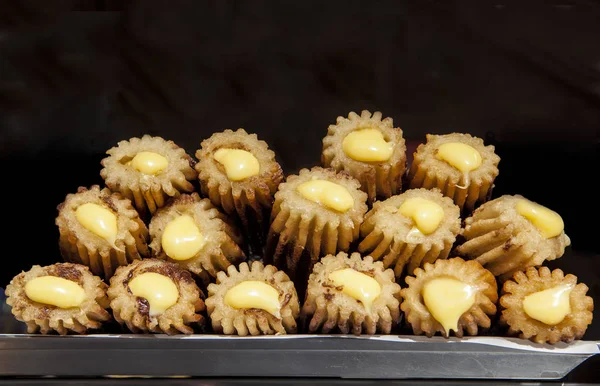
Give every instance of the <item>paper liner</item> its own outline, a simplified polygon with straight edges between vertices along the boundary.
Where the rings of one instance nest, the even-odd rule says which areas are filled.
[[[62,256],[68,262],[79,263],[90,267],[92,273],[109,279],[117,267],[129,264],[133,260],[148,256],[149,252],[147,244],[148,230],[129,200],[123,197],[118,193],[111,193],[109,189],[100,189],[97,184],[88,189],[84,187],[78,188],[77,193],[67,195],[65,201],[58,206],[58,216],[55,222],[59,229],[59,245]],[[75,212],[77,208],[86,203],[94,203],[111,210],[117,217],[118,232],[114,245],[84,227],[76,220]]]
[[[458,330],[454,332],[456,337],[463,337],[463,335],[477,335],[480,328],[488,329],[491,325],[491,319],[496,313],[496,304],[498,297],[496,280],[492,274],[475,261],[465,261],[459,257],[445,260],[437,260],[434,264],[426,263],[423,268],[417,268],[412,276],[407,276],[406,281],[408,287],[401,290],[402,301],[401,308],[405,315],[405,319],[416,335],[424,334],[430,337],[438,333],[447,338],[449,335],[442,326],[431,314],[424,303],[422,292],[424,286],[428,281],[439,278],[449,278],[458,280],[477,289],[473,306],[461,316],[458,322]]]
[[[285,273],[270,265],[265,266],[257,261],[253,261],[251,267],[245,262],[239,265],[239,271],[234,266],[230,266],[226,272],[218,272],[217,282],[209,285],[208,290],[209,295],[206,301],[207,310],[212,322],[213,330],[217,333],[222,333],[228,335],[264,335],[296,333],[297,329],[296,319],[298,316],[300,307],[298,297],[293,283]],[[231,288],[244,281],[263,281],[274,288],[279,292],[279,299],[281,304],[280,319],[261,309],[236,309],[223,302],[226,294]]]
[[[376,333],[389,334],[394,326],[400,322],[400,286],[394,282],[394,275],[391,269],[385,270],[382,262],[373,262],[372,257],[367,256],[363,259],[359,253],[353,253],[349,256],[346,252],[341,252],[336,255],[328,255],[315,265],[309,280],[306,298],[301,313],[301,318],[308,327],[309,332],[321,332],[326,333],[339,331],[344,334],[351,332],[356,335],[365,334],[372,335]],[[343,293],[343,286],[337,288],[329,279],[329,275],[334,272],[346,268],[350,268],[363,273],[375,279],[381,285],[381,294],[374,300],[370,311],[366,310],[363,304],[347,294]]]
[[[358,238],[360,225],[367,210],[367,194],[360,190],[360,185],[358,181],[343,172],[337,173],[333,170],[314,166],[311,170],[303,169],[296,175],[289,176],[286,182],[281,184],[278,191],[275,195],[275,201],[271,215],[271,224],[267,239],[265,261],[285,270],[294,281],[298,278],[306,279],[314,264],[322,256],[348,250],[353,242]],[[313,179],[323,179],[344,186],[348,191],[354,200],[354,206],[345,213],[338,212],[303,197],[296,191],[299,185]],[[306,282],[301,283],[297,282],[297,286]]]
[[[494,180],[499,174],[498,165],[500,161],[500,157],[494,153],[495,149],[492,145],[485,146],[482,139],[466,134],[452,133],[445,135],[437,135],[427,134],[427,143],[419,145],[414,155],[413,161],[407,177],[410,188],[424,188],[428,189],[437,188],[445,195],[453,199],[456,204],[466,213],[472,212],[476,206],[488,200],[491,195]],[[452,142],[458,142],[466,144],[474,148],[480,153],[482,160],[481,166],[465,175],[460,171],[436,156],[439,145]]]
[[[183,194],[173,199],[164,207],[159,210],[153,217],[150,223],[149,228],[151,239],[150,247],[154,257],[175,263],[197,275],[203,277],[207,274],[215,278],[218,271],[225,270],[230,264],[238,264],[246,259],[245,255],[239,245],[243,243],[243,239],[241,235],[227,216],[217,210],[208,199],[201,199],[196,192],[190,195]],[[167,225],[173,220],[183,215],[188,215],[193,218],[205,240],[205,245],[196,255],[186,260],[176,260],[169,257],[162,248],[162,236]],[[202,278],[205,283],[206,278]]]
[[[103,322],[109,321],[111,317],[107,311],[108,303],[106,292],[107,285],[98,277],[93,275],[86,266],[68,263],[58,263],[53,265],[43,267],[36,265],[26,272],[22,272],[13,278],[6,288],[7,304],[11,306],[11,310],[16,319],[26,324],[28,333],[34,333],[49,334],[55,332],[61,335],[72,333],[79,334],[84,334],[91,329],[99,329]],[[85,298],[79,307],[61,308],[36,302],[28,298],[25,292],[26,283],[41,276],[54,276],[73,281],[80,285],[85,290]]]
[[[282,169],[275,159],[275,154],[269,148],[266,142],[259,140],[256,134],[248,134],[243,128],[236,131],[226,130],[220,133],[216,133],[201,143],[201,148],[195,153],[198,160],[196,165],[203,195],[210,198],[211,202],[216,206],[222,208],[225,213],[239,217],[245,231],[255,246],[264,242],[264,234],[268,225],[268,216],[273,204],[273,197],[279,184],[284,178]],[[230,181],[222,165],[214,159],[214,153],[221,148],[241,149],[251,153],[258,159],[260,170],[259,174],[240,181]]]
[[[563,232],[557,236],[547,240],[532,223],[516,211],[517,202],[525,197],[518,195],[513,196],[504,195],[483,205],[476,210],[473,215],[465,220],[465,226],[461,232],[466,242],[456,248],[455,252],[459,255],[471,259],[475,259],[503,281],[511,277],[513,273],[524,270],[528,267],[541,265],[545,261],[560,258],[564,253],[565,248],[570,245],[570,238]]]
[[[191,192],[195,189],[190,181],[194,181],[197,175],[193,167],[195,162],[184,150],[171,141],[167,141],[160,137],[153,137],[145,134],[142,138],[132,138],[127,141],[120,141],[117,146],[110,149],[106,152],[109,156],[100,162],[104,167],[100,173],[106,184],[113,191],[118,191],[125,197],[130,199],[141,215],[145,216],[148,212],[152,214],[159,208],[163,206],[169,197],[176,197],[182,192]],[[126,164],[141,151],[152,152],[162,155],[169,161],[166,169],[155,175],[147,175]]]
[[[204,325],[206,319],[199,313],[206,309],[203,301],[204,295],[197,285],[189,272],[181,268],[176,264],[156,259],[135,260],[131,265],[118,268],[115,274],[110,281],[110,286],[107,292],[110,300],[110,304],[115,320],[121,324],[125,324],[129,330],[135,333],[165,333],[170,335],[182,333],[191,335],[194,331],[192,327]],[[160,315],[149,316],[149,305],[147,300],[133,295],[128,286],[129,282],[139,275],[148,272],[153,272],[169,277],[175,284],[179,292],[179,296],[177,302]]]
[[[383,201],[375,202],[372,209],[368,212],[361,227],[361,241],[357,249],[363,254],[372,256],[374,260],[381,260],[385,268],[393,266],[396,279],[405,274],[411,275],[416,267],[420,267],[425,263],[431,263],[438,259],[446,259],[450,252],[460,230],[460,210],[451,199],[442,195],[438,190],[412,189]],[[416,235],[410,232],[415,226],[412,219],[405,217],[398,213],[398,209],[405,200],[418,197],[432,201],[440,205],[444,211],[444,216],[438,228],[432,233]]]
[[[350,112],[347,118],[340,116],[336,119],[336,124],[329,126],[327,135],[323,140],[322,163],[325,167],[330,167],[337,171],[344,171],[357,179],[361,184],[361,189],[368,193],[369,204],[377,198],[384,199],[401,192],[402,184],[402,178],[406,169],[406,148],[402,130],[394,127],[392,118],[386,118],[382,120],[382,113],[377,111],[372,114],[368,110],[363,110],[360,116],[354,112]],[[342,147],[343,141],[350,132],[367,128],[377,129],[382,132],[386,141],[394,143],[394,150],[390,159],[384,162],[363,162],[355,160],[346,155]]]
[[[562,270],[556,269],[551,272],[547,267],[536,268],[530,267],[524,272],[515,273],[513,279],[504,283],[500,300],[502,311],[500,322],[509,326],[509,334],[518,335],[523,339],[529,339],[534,342],[554,344],[561,341],[568,342],[582,338],[588,326],[592,322],[594,305],[592,297],[586,296],[589,287],[582,283],[577,284],[577,277],[570,274],[565,276]],[[557,325],[551,326],[530,317],[525,312],[523,308],[523,301],[525,296],[561,285],[569,285],[573,286],[570,296],[571,312]]]

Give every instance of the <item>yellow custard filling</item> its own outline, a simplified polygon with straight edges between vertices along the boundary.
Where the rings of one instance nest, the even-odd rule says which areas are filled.
[[[412,219],[418,230],[422,233],[426,235],[430,234],[437,230],[444,217],[444,210],[440,205],[432,201],[418,197],[408,199],[401,204],[398,211],[404,216]]]
[[[85,299],[86,295],[83,287],[73,281],[54,276],[42,276],[31,280],[25,284],[25,293],[28,298],[36,302],[54,306],[65,309],[80,306]]]
[[[252,281],[250,280],[241,282],[227,291],[224,298],[224,302],[229,306],[236,309],[260,309],[265,311],[277,318],[281,317],[280,313],[281,307],[279,299],[279,292],[267,283],[260,281]]]
[[[233,149],[223,148],[218,150],[214,153],[213,158],[223,166],[229,180],[234,181],[240,181],[259,174],[260,170],[260,166],[257,158],[251,153],[247,151],[239,149]]]
[[[351,132],[347,135],[342,142],[342,148],[346,155],[355,160],[363,162],[383,162],[389,160],[392,155],[394,147],[393,143],[386,142],[381,131],[376,129],[362,129]]]
[[[424,303],[431,314],[443,327],[448,336],[451,330],[457,331],[459,318],[472,307],[475,301],[476,290],[471,286],[461,281],[451,278],[442,278],[444,277],[431,280],[424,285],[422,292]]]
[[[449,143],[445,143],[439,146],[437,150],[437,157],[465,174],[480,167],[482,163],[482,158],[479,152],[474,148],[466,144],[458,142],[451,142]]]
[[[517,202],[516,209],[519,214],[531,222],[540,232],[545,238],[552,238],[561,234],[564,229],[564,222],[559,214],[543,206],[525,199],[522,199]]]
[[[328,277],[336,287],[343,286],[343,293],[344,293],[361,302],[367,311],[370,312],[373,303],[379,296],[382,290],[381,285],[372,277],[351,268],[346,268],[331,273]]]
[[[94,203],[86,203],[76,208],[75,216],[79,223],[88,230],[93,233],[109,242],[113,246],[117,235],[117,216],[110,210]]]
[[[163,313],[172,306],[176,304],[179,296],[179,292],[177,286],[169,277],[153,272],[147,272],[142,274],[138,275],[129,282],[128,286],[134,296],[140,297],[146,299],[150,305],[149,314],[151,316],[159,315]]]
[[[146,174],[151,175],[155,175],[161,172],[168,167],[168,160],[163,156],[154,152],[150,152],[144,151],[136,154],[132,160],[127,163],[127,165],[131,166],[140,172]]]
[[[354,206],[354,201],[351,195],[346,188],[338,184],[325,180],[316,179],[300,184],[297,188],[298,192],[305,198],[339,212],[346,212]]]
[[[206,238],[202,234],[198,226],[192,217],[188,215],[182,215],[169,222],[165,228],[161,239],[162,247],[167,255],[174,260],[187,260],[195,256],[204,246],[206,242]]]
[[[534,293],[525,297],[523,301],[523,308],[526,314],[530,317],[548,325],[552,326],[562,322],[567,315],[571,312],[570,301],[570,294],[573,288],[571,285],[566,284]]]

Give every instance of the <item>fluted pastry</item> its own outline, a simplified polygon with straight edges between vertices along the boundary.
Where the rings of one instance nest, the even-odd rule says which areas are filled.
[[[117,267],[129,264],[133,260],[148,256],[149,252],[147,244],[148,230],[129,200],[123,197],[118,193],[113,193],[108,189],[101,189],[96,184],[90,188],[80,187],[76,194],[67,195],[65,201],[58,206],[58,215],[55,221],[60,233],[59,245],[62,256],[66,261],[88,265],[94,274],[110,278]]]
[[[26,272],[22,272],[12,279],[6,288],[7,304],[11,306],[11,310],[16,319],[26,324],[28,333],[34,333],[49,334],[54,332],[64,335],[69,333],[82,334],[92,330],[101,328],[102,323],[109,321],[111,317],[107,310],[109,303],[106,294],[107,285],[97,276],[92,275],[88,267],[82,265],[69,263],[58,263],[53,265],[43,267],[36,265]]]
[[[350,332],[356,335],[365,334],[372,335],[376,333],[389,334],[400,319],[400,286],[395,282],[393,273],[391,269],[385,270],[381,262],[374,262],[370,255],[363,258],[357,253],[348,254],[343,251],[335,255],[329,255],[323,258],[315,266],[308,283],[306,299],[302,308],[301,317],[308,325],[309,332],[320,332],[327,333],[336,331],[346,334]]]
[[[518,272],[514,274],[514,278],[504,283],[500,304],[502,308],[501,323],[509,326],[509,335],[518,335],[524,339],[529,339],[537,343],[549,343],[553,344],[561,341],[568,342],[582,338],[588,326],[592,322],[594,305],[592,297],[586,296],[588,288],[584,283],[577,283],[577,277],[571,274],[565,275],[559,268],[552,271],[546,267],[538,268],[530,267],[524,272]]]
[[[367,210],[366,200],[367,196],[360,188],[358,181],[344,173],[336,173],[332,169],[315,168],[300,170],[299,175],[289,176],[286,182],[281,184],[275,196],[275,201],[271,217],[271,225],[267,240],[267,250],[265,258],[268,263],[273,262],[278,268],[286,270],[292,279],[306,280],[313,264],[322,256],[348,250],[351,244],[358,238],[360,225]]]
[[[438,190],[412,189],[383,201],[375,202],[372,209],[368,212],[361,227],[361,241],[357,249],[363,254],[372,256],[376,260],[382,260],[385,268],[393,266],[396,277],[400,278],[403,274],[412,274],[415,268],[420,267],[425,263],[447,258],[461,228],[460,215],[460,210],[451,199],[442,195]]]
[[[456,252],[460,255],[471,259],[475,259],[495,275],[500,276],[503,280],[511,277],[514,272],[521,271],[531,266],[539,266],[545,261],[557,259],[563,255],[566,247],[570,245],[570,239],[564,232],[564,224],[562,218],[555,212],[529,200],[519,195],[512,196],[504,195],[483,205],[476,210],[473,215],[465,220],[465,227],[461,232],[466,242],[456,248]]]
[[[251,243],[256,249],[260,249],[260,244],[264,242],[264,234],[268,226],[269,214],[273,204],[273,197],[279,184],[283,179],[283,172],[275,157],[274,152],[270,150],[266,142],[259,140],[256,134],[248,134],[243,128],[236,131],[228,130],[213,135],[201,143],[201,148],[196,152],[198,176],[203,194],[211,200],[214,205],[221,208],[225,213],[238,217]]]
[[[492,191],[494,180],[499,175],[498,165],[501,158],[495,154],[495,148],[491,145],[485,146],[483,140],[468,134],[454,133],[445,135],[437,135],[427,134],[427,143],[419,145],[416,152],[408,174],[409,188],[438,188],[444,195],[450,197],[466,213],[472,212],[475,207],[489,199]]]
[[[209,285],[208,290],[209,296],[206,300],[206,304],[214,332],[230,335],[234,334],[242,336],[251,335],[263,335],[295,333],[297,329],[296,319],[299,312],[299,303],[297,294],[293,283],[285,273],[270,265],[264,266],[260,261],[254,261],[250,266],[245,262],[239,265],[239,270],[231,265],[226,272],[218,272],[217,282]]]
[[[322,162],[325,167],[330,167],[337,171],[344,171],[357,179],[361,184],[362,190],[368,193],[368,202],[373,202],[376,198],[384,199],[401,192],[402,184],[402,177],[406,168],[406,148],[402,130],[394,126],[392,118],[382,119],[382,113],[377,111],[372,114],[365,109],[360,116],[354,112],[349,113],[347,118],[339,116],[335,124],[329,126],[327,135],[323,140]]]
[[[138,211],[144,216],[148,213],[152,214],[159,208],[163,206],[170,197],[175,197],[184,192],[192,192],[194,188],[191,181],[195,180],[197,175],[194,169],[194,161],[184,150],[171,141],[164,140],[163,138],[145,135],[141,138],[132,138],[126,141],[120,141],[117,145],[107,151],[108,157],[102,160],[103,168],[100,173],[106,184],[112,191],[119,192],[125,197],[131,200]]]
[[[440,332],[445,337],[449,337],[452,330],[457,337],[465,335],[477,335],[480,328],[488,329],[491,325],[491,319],[496,313],[496,303],[498,299],[497,286],[494,276],[475,261],[465,261],[459,258],[452,258],[445,260],[437,260],[434,264],[426,263],[423,268],[417,268],[413,275],[406,278],[407,287],[401,290],[402,300],[401,308],[405,315],[405,319],[416,335],[425,334],[430,337]]]
[[[190,195],[183,194],[172,200],[154,215],[149,226],[151,240],[150,247],[155,257],[173,262],[201,277],[208,275],[216,277],[218,271],[225,270],[232,264],[238,264],[246,258],[239,244],[243,243],[242,236],[227,216],[217,210],[208,199],[201,199],[196,192]]]
[[[206,309],[203,301],[204,295],[196,284],[189,271],[182,269],[176,264],[156,259],[137,260],[128,266],[119,267],[110,281],[110,286],[107,292],[110,300],[110,306],[116,321],[127,326],[129,330],[135,333],[144,332],[175,334],[182,333],[191,335],[194,331],[194,327],[202,327],[206,321],[200,313]]]

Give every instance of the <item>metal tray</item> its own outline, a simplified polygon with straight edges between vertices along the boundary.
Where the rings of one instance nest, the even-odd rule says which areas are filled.
[[[159,377],[310,377],[411,379],[515,379],[544,380],[561,379],[581,363],[600,352],[600,342],[578,342],[554,346],[537,345],[522,340],[490,337],[480,337],[457,339],[429,338],[409,336],[385,336],[363,337],[332,335],[306,335],[259,337],[229,337],[213,335],[200,335],[171,337],[163,335],[134,335],[44,336],[13,334],[1,334],[0,339],[0,374],[7,376],[55,376],[84,377],[141,375]]]

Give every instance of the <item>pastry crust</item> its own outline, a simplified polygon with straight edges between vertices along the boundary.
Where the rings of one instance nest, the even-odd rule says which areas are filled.
[[[243,243],[243,238],[228,217],[217,210],[208,199],[201,199],[196,192],[190,195],[184,194],[172,200],[154,215],[149,226],[151,241],[150,246],[154,257],[175,263],[201,277],[207,274],[215,278],[218,271],[225,270],[231,264],[238,264],[246,259],[245,255],[239,245]],[[205,239],[205,244],[196,255],[186,260],[176,260],[169,257],[162,247],[162,237],[166,226],[173,220],[181,215],[188,215],[193,218]]]
[[[33,266],[29,271],[21,273],[12,279],[6,288],[7,304],[11,306],[11,310],[16,319],[26,324],[28,333],[35,333],[48,334],[56,332],[62,336],[71,333],[84,334],[91,329],[99,329],[103,322],[109,321],[112,317],[106,310],[109,304],[106,294],[107,285],[97,276],[92,275],[88,267],[79,264],[63,263],[58,263],[53,265],[42,267],[38,265]],[[54,276],[73,281],[80,285],[85,290],[85,300],[77,307],[61,308],[36,302],[28,298],[25,292],[25,285],[30,281],[41,276]]]
[[[400,321],[400,286],[395,283],[392,269],[385,270],[382,262],[374,262],[370,255],[363,258],[356,252],[349,255],[343,251],[335,255],[329,255],[323,258],[315,266],[308,283],[306,299],[302,308],[301,317],[308,325],[309,332],[320,332],[327,333],[338,331],[344,334],[351,332],[356,335],[366,334],[372,335],[376,333],[389,334]],[[329,280],[329,275],[334,272],[346,268],[350,268],[365,274],[376,280],[381,287],[381,293],[374,301],[369,312],[362,303],[343,292],[343,286],[337,287]]]
[[[528,220],[517,212],[516,207],[518,201],[525,198],[519,195],[512,196],[504,195],[483,205],[476,210],[473,215],[465,220],[465,226],[461,232],[466,242],[456,248],[456,253],[470,259],[475,259],[496,276],[500,276],[503,281],[509,278],[516,272],[522,271],[531,266],[540,266],[543,262],[560,258],[564,253],[566,247],[570,245],[570,238],[563,232],[559,235],[549,239],[544,238],[538,229]]]
[[[88,189],[84,187],[78,188],[77,193],[67,195],[65,201],[58,206],[58,216],[55,221],[60,233],[59,245],[62,256],[68,262],[79,263],[90,267],[93,274],[110,278],[117,267],[129,264],[133,260],[148,256],[149,252],[147,244],[148,230],[129,200],[123,197],[118,193],[111,193],[109,189],[100,189],[97,184]],[[87,203],[94,203],[112,211],[117,216],[117,236],[114,245],[85,228],[76,218],[75,212],[78,207]]]
[[[270,149],[265,141],[259,140],[256,134],[249,134],[242,128],[234,131],[228,129],[220,133],[216,133],[201,143],[201,148],[195,153],[198,160],[196,165],[203,195],[209,198],[214,205],[223,209],[225,213],[239,217],[246,233],[248,234],[253,244],[261,244],[264,240],[264,234],[268,225],[268,216],[273,204],[273,196],[284,177],[282,169],[275,159],[275,153]],[[240,181],[230,181],[223,166],[214,159],[214,153],[222,148],[240,149],[250,152],[259,162],[259,174]]]
[[[218,272],[217,282],[209,285],[208,290],[209,296],[206,301],[207,310],[212,322],[214,332],[230,335],[234,334],[242,336],[251,335],[264,335],[296,333],[297,329],[296,320],[298,316],[300,307],[298,297],[293,283],[283,271],[278,271],[273,265],[264,266],[261,262],[255,261],[250,266],[245,262],[239,265],[239,270],[231,265],[226,272]],[[232,288],[243,281],[263,281],[278,291],[281,308],[280,313],[280,319],[261,309],[236,309],[226,304],[224,300],[226,293]]]
[[[275,195],[275,201],[271,215],[271,225],[267,239],[267,245],[265,259],[267,263],[272,263],[280,269],[284,269],[293,280],[311,271],[314,264],[320,257],[340,251],[348,251],[352,242],[358,238],[360,225],[367,210],[366,200],[368,195],[360,190],[360,185],[357,180],[342,172],[338,173],[331,169],[326,169],[314,166],[311,170],[303,169],[296,175],[289,176],[286,182],[281,184],[278,191]],[[298,185],[313,179],[320,179],[329,181],[345,187],[352,197],[354,202],[354,206],[343,214],[320,204],[307,199],[300,195],[297,190]]]
[[[345,171],[361,183],[361,189],[367,193],[369,204],[377,198],[384,199],[401,192],[402,184],[402,178],[406,169],[406,147],[402,129],[394,127],[392,118],[382,119],[382,113],[377,111],[372,114],[368,110],[363,110],[360,116],[354,112],[350,112],[347,118],[340,116],[336,119],[336,124],[329,126],[327,135],[323,140],[322,163],[325,167],[330,167],[337,171]],[[363,162],[352,159],[344,151],[342,145],[346,136],[352,132],[366,128],[377,129],[382,132],[386,141],[394,144],[394,149],[390,159],[384,162]]]
[[[514,274],[514,278],[504,283],[500,304],[503,309],[500,320],[502,324],[509,326],[509,334],[518,335],[523,339],[529,339],[534,342],[554,344],[561,341],[568,342],[582,338],[588,326],[592,322],[594,305],[592,297],[586,296],[589,287],[582,283],[577,284],[577,277],[570,274],[565,276],[562,270],[558,269],[551,271],[546,267],[535,268],[531,267],[524,272],[518,272]],[[533,293],[556,287],[562,285],[569,285],[574,286],[569,296],[571,311],[558,325],[551,326],[530,317],[526,314],[523,308],[523,301],[525,297]]]
[[[206,309],[203,301],[204,295],[197,285],[189,272],[181,268],[176,264],[156,259],[137,260],[128,266],[118,268],[115,274],[111,279],[108,294],[113,315],[116,321],[126,325],[128,329],[135,333],[165,333],[171,335],[180,333],[189,334],[194,333],[193,326],[202,327],[206,321],[200,313]],[[166,276],[172,280],[177,287],[179,294],[177,302],[159,315],[149,316],[149,304],[146,299],[133,295],[127,284],[140,274],[152,272]]]
[[[466,213],[472,212],[476,206],[488,200],[491,195],[494,180],[499,174],[498,165],[501,158],[495,154],[495,147],[491,145],[485,146],[482,139],[466,134],[452,133],[445,135],[438,135],[428,134],[426,143],[418,146],[408,175],[409,184],[410,188],[423,188],[430,189],[436,187],[445,195],[453,199],[456,204]],[[471,146],[480,153],[482,160],[481,166],[465,175],[460,171],[436,156],[439,145],[452,142],[458,142]]]
[[[357,249],[362,253],[370,255],[376,260],[382,260],[385,268],[393,266],[396,277],[400,278],[403,274],[411,275],[415,269],[426,263],[431,263],[438,259],[447,259],[460,230],[460,210],[450,198],[444,196],[436,189],[431,190],[423,189],[412,189],[383,201],[375,202],[372,209],[368,212],[361,227],[361,241]],[[436,230],[428,235],[421,234],[417,236],[410,233],[414,225],[412,220],[398,213],[398,208],[407,200],[419,197],[436,203],[444,209],[444,217]]]
[[[191,181],[195,180],[197,175],[194,169],[194,161],[186,152],[172,141],[167,141],[160,137],[154,137],[145,134],[142,138],[132,138],[126,141],[120,141],[117,146],[110,149],[106,152],[109,156],[100,161],[103,167],[100,173],[106,184],[112,191],[119,192],[133,203],[142,216],[155,213],[157,209],[164,205],[169,197],[175,197],[184,192],[192,192],[194,188]],[[126,164],[140,152],[154,152],[164,157],[169,161],[166,169],[155,175],[148,175],[140,172],[131,166]]]
[[[426,263],[423,268],[417,268],[413,275],[406,278],[407,287],[401,290],[402,300],[401,308],[405,315],[405,319],[412,328],[415,335],[425,334],[429,337],[439,333],[448,338],[448,334],[443,327],[431,314],[424,303],[422,292],[425,284],[431,280],[441,278],[449,278],[458,280],[477,289],[474,302],[470,309],[462,314],[458,322],[458,329],[455,333],[456,337],[461,337],[465,335],[477,335],[480,328],[488,329],[491,325],[491,319],[496,313],[496,305],[498,298],[497,285],[494,276],[475,261],[465,261],[460,258],[452,258],[445,260],[437,260],[434,264]]]

